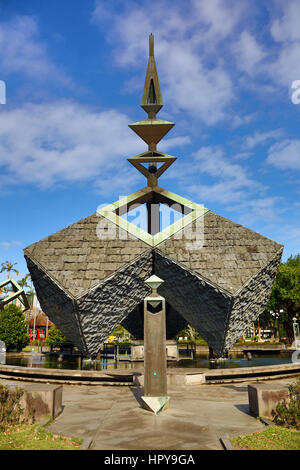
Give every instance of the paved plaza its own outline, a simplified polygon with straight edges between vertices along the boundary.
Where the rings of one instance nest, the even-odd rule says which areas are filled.
[[[158,415],[154,415],[142,408],[140,398],[143,391],[142,387],[126,386],[95,386],[63,385],[63,411],[49,427],[50,431],[56,434],[60,434],[92,440],[90,446],[92,450],[223,450],[220,438],[229,438],[235,435],[246,434],[264,429],[266,426],[249,414],[247,383],[237,383],[233,384],[178,386],[168,386],[168,393],[171,398],[170,408]],[[291,383],[293,379],[272,380],[273,383]]]

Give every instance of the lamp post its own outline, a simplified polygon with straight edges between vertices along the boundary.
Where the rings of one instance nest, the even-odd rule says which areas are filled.
[[[293,320],[293,327],[294,339],[295,347],[296,349],[300,348],[300,337],[299,326],[298,321],[296,317],[294,317]]]
[[[278,342],[282,341],[281,340],[280,329],[280,315],[285,312],[284,311],[283,309],[275,310],[275,312],[270,310],[270,314],[277,320],[277,326]]]

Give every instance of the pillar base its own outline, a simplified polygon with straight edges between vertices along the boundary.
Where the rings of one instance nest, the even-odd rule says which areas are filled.
[[[171,397],[165,396],[154,397],[150,396],[143,396],[141,397],[142,403],[142,407],[147,410],[152,412],[155,414],[157,414],[169,408],[170,398]]]

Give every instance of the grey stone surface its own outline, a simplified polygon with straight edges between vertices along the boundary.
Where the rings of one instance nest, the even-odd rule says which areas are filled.
[[[95,354],[99,349],[99,344],[103,343],[116,326],[142,301],[151,290],[143,281],[152,274],[152,253],[149,251],[135,262],[117,272],[98,287],[92,289],[83,297],[77,302],[81,324],[90,353]]]
[[[42,309],[48,316],[53,323],[64,333],[68,340],[78,347],[83,353],[88,354],[88,349],[82,331],[77,312],[75,300],[65,292],[65,290],[46,274],[44,270],[30,259],[25,256],[28,268]]]
[[[242,335],[250,324],[253,323],[264,310],[268,302],[276,272],[281,260],[281,250],[276,253],[276,254],[271,261],[246,284],[235,297],[230,315],[228,321],[228,326],[224,342],[224,349],[229,350]]]
[[[221,354],[224,334],[231,305],[231,295],[208,282],[195,273],[192,272],[172,260],[157,253],[155,264],[155,270],[158,276],[165,280],[158,290],[159,292],[185,320],[193,326],[215,351]]]
[[[99,286],[93,288],[80,299],[75,299],[66,294],[52,279],[28,258],[26,260],[34,284],[36,288],[38,298],[43,310],[55,324],[78,349],[88,355],[96,355],[100,346],[114,329],[142,300],[151,290],[145,284],[143,280],[151,275],[152,265],[152,256],[150,250],[146,254],[142,255],[139,259],[120,270],[106,280]]]

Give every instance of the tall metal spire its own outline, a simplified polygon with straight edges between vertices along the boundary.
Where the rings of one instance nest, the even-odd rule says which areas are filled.
[[[162,153],[157,150],[157,145],[160,141],[173,127],[174,123],[158,119],[155,114],[162,108],[163,104],[154,55],[154,37],[152,32],[149,37],[149,55],[141,106],[148,114],[148,118],[144,120],[128,125],[138,136],[148,144],[148,151],[127,160],[147,178],[148,186],[153,188],[157,187],[158,179],[177,158]],[[144,165],[144,163],[149,163],[148,170]],[[159,168],[157,164],[162,164]]]
[[[147,178],[148,186],[153,190],[158,187],[158,179],[176,159],[176,158],[157,151],[157,145],[160,141],[169,131],[174,125],[174,123],[157,119],[156,115],[163,105],[162,98],[156,66],[154,55],[154,37],[151,32],[149,39],[149,55],[141,106],[148,114],[148,118],[128,126],[148,144],[148,151],[127,160]],[[147,202],[148,229],[148,233],[154,235],[160,231],[160,209],[159,204],[153,198]],[[148,169],[143,165],[148,162]]]
[[[156,114],[163,106],[162,98],[154,55],[154,37],[151,32],[149,39],[149,57],[141,106],[148,114],[148,119],[129,125],[129,127],[141,137],[148,145],[148,150],[153,152],[157,150],[156,147],[158,143],[169,131],[174,125],[174,123],[157,119]]]

